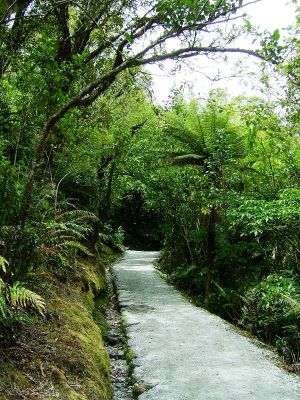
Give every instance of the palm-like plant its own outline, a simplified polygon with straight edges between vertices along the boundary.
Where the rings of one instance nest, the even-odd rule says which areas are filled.
[[[202,173],[206,178],[206,184],[202,189],[209,192],[212,189],[225,189],[227,185],[226,178],[226,170],[230,167],[238,167],[238,160],[243,154],[243,129],[238,119],[233,110],[223,108],[212,102],[206,109],[200,109],[197,103],[193,102],[186,106],[181,107],[180,111],[169,114],[166,123],[166,133],[181,145],[181,149],[169,159],[169,164],[176,166],[194,165],[200,167]],[[209,205],[206,219],[207,229],[207,244],[206,248],[207,258],[207,272],[205,282],[205,300],[207,304],[209,296],[212,278],[212,272],[214,265],[214,259],[216,242],[215,233],[215,225],[218,214],[218,209],[216,205]]]
[[[169,114],[166,122],[166,131],[168,135],[172,137],[182,145],[182,149],[181,154],[174,155],[170,161],[173,165],[198,165],[204,168],[203,172],[215,181],[218,175],[222,174],[221,168],[237,162],[237,159],[243,155],[243,129],[234,111],[214,105],[210,105],[204,109],[199,108],[196,102],[192,102],[186,106],[186,108],[179,113],[173,113]]]

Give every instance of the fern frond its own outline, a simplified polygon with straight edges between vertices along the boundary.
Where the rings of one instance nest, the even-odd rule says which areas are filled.
[[[85,237],[86,236],[82,233],[74,229],[70,229],[66,230],[60,230],[56,231],[56,234],[54,238],[59,239],[59,238],[63,238],[65,236],[69,236],[75,239],[84,239]]]
[[[85,210],[76,210],[67,211],[60,214],[56,216],[56,219],[57,221],[66,220],[72,219],[73,221],[76,220],[83,220],[92,221],[90,222],[98,221],[98,217],[95,214]]]
[[[33,308],[43,315],[45,310],[45,303],[42,297],[36,293],[24,287],[21,283],[17,281],[13,285],[8,288],[7,298],[10,305],[14,306],[18,306],[23,309],[28,308]]]
[[[69,240],[73,240],[74,238],[74,236],[73,235],[63,234],[65,235],[61,235],[60,238],[61,239],[65,240],[65,241]]]
[[[183,166],[186,165],[203,165],[204,163],[204,157],[200,155],[194,154],[185,154],[183,155],[174,157],[170,162],[173,165]]]
[[[6,319],[8,312],[7,304],[6,303],[5,299],[1,293],[0,296],[0,320],[2,316],[2,319]]]
[[[47,227],[50,232],[49,231],[49,236],[53,237],[54,238],[60,238],[66,235],[76,239],[84,239],[87,232],[89,232],[89,228],[85,226],[72,222],[59,222],[61,223],[53,222],[49,223],[51,224],[47,224]]]
[[[69,257],[64,257],[64,256],[60,251],[59,253],[58,251],[57,256],[61,262],[63,266],[68,267],[70,266],[70,261]]]
[[[220,286],[217,282],[213,281],[213,284],[218,288],[219,292],[222,297],[226,298],[227,296],[226,292],[223,287]]]
[[[298,315],[300,318],[300,304],[299,300],[295,299],[291,297],[286,294],[283,294],[282,297],[285,303],[289,306],[290,306],[294,313]]]
[[[5,296],[5,291],[6,285],[2,279],[0,277],[0,319],[2,315],[3,320],[4,319],[6,318],[7,312],[7,306]]]
[[[0,255],[0,270],[1,268],[3,272],[6,273],[8,265],[9,265],[9,263],[4,257]]]
[[[191,150],[196,153],[204,153],[204,149],[201,146],[202,141],[199,141],[199,139],[196,134],[189,129],[189,128],[184,126],[182,127],[175,126],[169,125],[167,128],[167,133],[175,139],[177,140]]]
[[[93,257],[94,255],[94,254],[90,252],[90,251],[87,247],[83,245],[79,242],[75,241],[65,241],[63,244],[63,245],[77,249],[81,251],[85,254]]]
[[[5,282],[0,278],[0,294],[5,290],[6,286]]]

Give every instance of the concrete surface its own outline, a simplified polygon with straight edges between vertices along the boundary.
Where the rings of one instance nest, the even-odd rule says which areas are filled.
[[[177,291],[163,280],[153,268],[153,263],[158,256],[158,252],[147,252],[127,251],[123,260],[114,266],[122,314],[125,318],[130,347],[135,354],[135,377],[151,388],[139,396],[139,400],[300,400],[300,379],[286,372],[275,364],[276,356],[270,351],[262,348],[240,334],[232,327],[220,318],[192,305]]]

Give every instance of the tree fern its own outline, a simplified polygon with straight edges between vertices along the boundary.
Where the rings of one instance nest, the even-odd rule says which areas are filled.
[[[186,106],[185,115],[172,115],[167,122],[166,129],[167,134],[183,145],[183,149],[185,149],[185,153],[174,156],[170,164],[179,165],[205,165],[205,163],[211,167],[221,163],[223,166],[242,155],[243,151],[242,132],[242,128],[234,122],[232,111],[228,110],[219,109],[215,106],[208,109],[200,109],[194,106],[196,105],[192,103]]]
[[[196,128],[193,126],[191,126],[190,121],[180,116],[174,115],[168,119],[165,129],[166,133],[171,136],[179,142],[181,143],[193,152],[198,154],[199,152],[204,153],[205,149],[203,146],[203,141],[201,136],[196,135],[192,128]]]

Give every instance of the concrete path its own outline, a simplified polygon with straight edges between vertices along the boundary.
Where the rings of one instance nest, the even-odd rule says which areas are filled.
[[[158,252],[147,252],[127,251],[123,260],[114,267],[122,312],[126,320],[129,345],[136,356],[135,363],[135,376],[151,388],[139,396],[139,400],[300,400],[300,378],[287,373],[276,365],[276,358],[272,352],[262,349],[240,334],[235,329],[218,317],[192,305],[158,275],[153,268],[153,262],[158,256]]]

